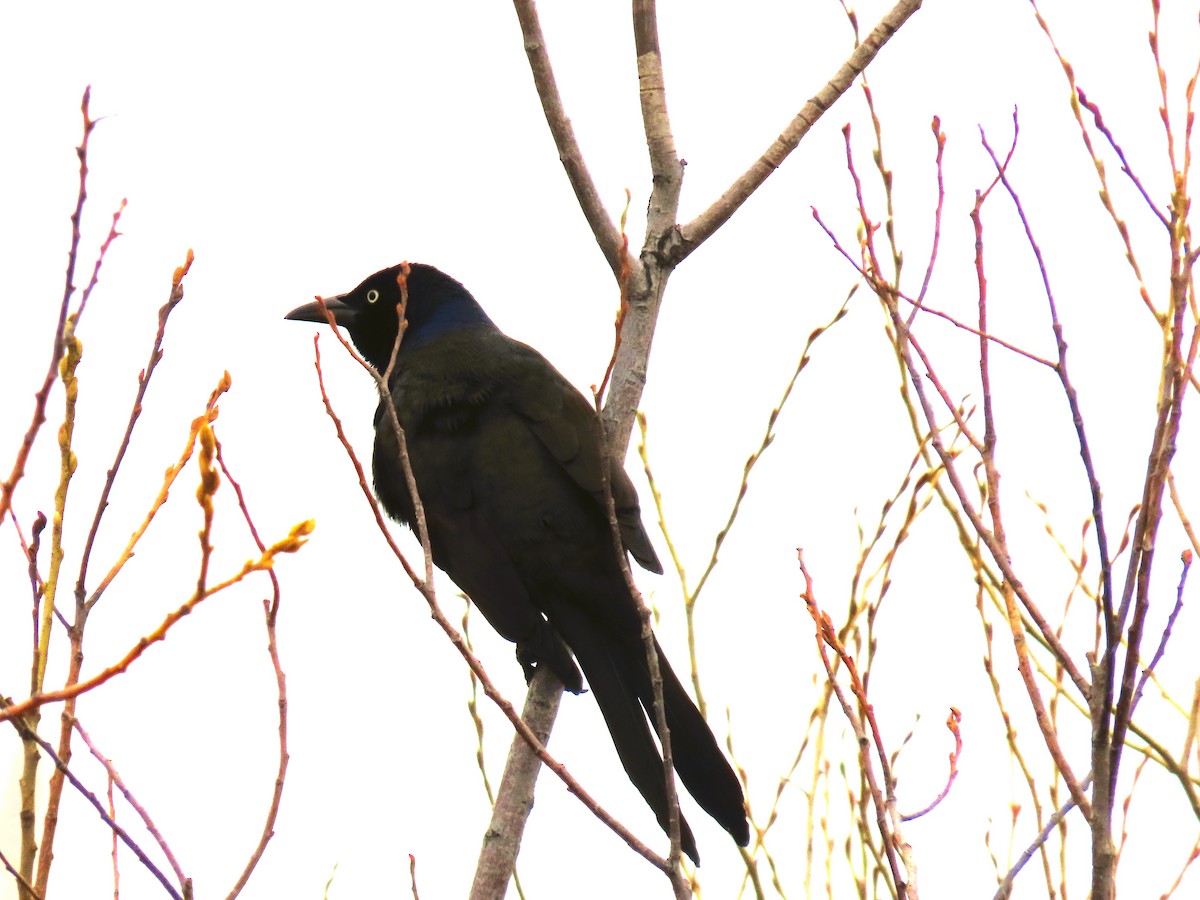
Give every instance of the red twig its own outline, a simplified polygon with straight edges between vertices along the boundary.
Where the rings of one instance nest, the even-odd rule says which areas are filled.
[[[617,277],[619,286],[619,305],[614,324],[615,333],[613,350],[599,388],[592,387],[598,404],[603,397],[616,363],[621,344],[622,330],[629,305],[628,282],[631,272],[631,259],[628,251],[629,241],[626,231],[627,218],[632,193],[626,188],[626,203],[620,219],[620,236],[622,243],[621,263]]]
[[[112,223],[109,231],[99,250],[89,282],[81,295],[80,303],[75,313],[76,323],[81,316],[92,293],[98,282],[99,273],[110,245],[121,234],[117,230],[120,218],[127,204],[127,200],[123,198],[120,203],[117,210],[112,214]]]
[[[963,746],[960,725],[962,714],[957,708],[951,707],[950,713],[946,721],[946,726],[954,738],[955,746],[949,755],[949,773],[947,781],[943,789],[929,805],[917,812],[901,816],[902,821],[910,821],[918,818],[930,812],[940,804],[949,794],[958,773],[958,760],[961,754]]]
[[[285,675],[279,659],[276,628],[281,596],[279,580],[273,568],[266,570],[272,585],[272,598],[262,600],[268,641],[268,651],[277,683],[279,761],[271,799],[260,838],[238,880],[227,896],[227,900],[233,900],[244,889],[273,835],[282,796],[289,760],[287,737],[287,716],[288,704]],[[232,476],[225,461],[222,446],[218,440],[216,444],[216,456],[225,478],[234,490],[242,514],[253,540],[262,554],[267,550],[250,515],[241,486]]]
[[[81,108],[83,119],[83,138],[76,151],[80,164],[78,189],[76,205],[71,217],[72,233],[63,293],[54,338],[51,359],[41,387],[36,393],[32,420],[24,436],[8,478],[0,486],[0,525],[8,513],[15,488],[24,474],[26,462],[41,426],[46,421],[45,408],[50,390],[58,374],[58,366],[64,352],[63,337],[71,298],[74,292],[74,277],[80,239],[80,223],[87,194],[86,185],[88,172],[87,159],[89,139],[96,122],[89,116],[90,89],[89,85],[84,93]]]
[[[899,827],[900,819],[896,813],[890,764],[874,714],[854,658],[842,643],[828,615],[821,611],[816,600],[812,579],[804,563],[802,551],[797,550],[798,564],[805,581],[803,598],[816,626],[815,638],[828,680],[858,740],[860,768],[867,781],[876,815],[876,822],[899,900],[916,896],[915,869],[911,856],[911,849],[902,836]],[[846,668],[858,706],[852,703],[837,678],[826,648],[831,648]],[[871,750],[881,769],[884,784],[882,790],[877,778]],[[902,857],[905,871],[900,870]]]

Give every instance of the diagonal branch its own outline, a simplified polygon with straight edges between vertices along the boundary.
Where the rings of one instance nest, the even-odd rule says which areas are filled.
[[[678,241],[671,250],[670,261],[677,265],[724,224],[790,154],[812,127],[865,69],[891,37],[921,6],[921,0],[900,0],[880,21],[866,38],[855,49],[825,86],[803,106],[801,110],[759,158],[707,209],[693,220],[678,229]]]
[[[558,150],[559,156],[583,213],[614,275],[619,274],[621,267],[622,243],[614,222],[604,207],[575,137],[571,123],[564,110],[533,0],[514,0],[514,5],[520,24],[524,45],[537,93],[541,101],[545,117]]]

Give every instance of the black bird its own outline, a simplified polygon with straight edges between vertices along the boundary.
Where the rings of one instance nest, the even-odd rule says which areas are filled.
[[[528,679],[538,665],[547,665],[572,693],[583,692],[579,663],[606,722],[625,770],[666,831],[668,818],[662,759],[652,734],[653,696],[638,610],[622,574],[605,509],[599,424],[593,406],[538,351],[503,334],[460,283],[431,266],[412,263],[407,278],[406,328],[390,379],[390,398],[405,433],[412,470],[425,513],[434,562],[464,590],[496,630],[515,645]],[[691,796],[743,847],[749,836],[741,786],[707,724],[659,648],[658,655],[675,768]],[[368,362],[382,373],[388,367],[399,330],[399,265],[373,274],[351,292],[324,299],[327,307]],[[394,430],[382,399],[375,416],[374,481],[378,498],[390,516],[414,527],[414,508],[399,457]],[[645,569],[663,572],[643,525],[635,488],[616,460],[609,469],[623,548]],[[318,302],[290,311],[287,319],[325,322]],[[682,849],[698,863],[695,841],[687,823],[681,820]]]

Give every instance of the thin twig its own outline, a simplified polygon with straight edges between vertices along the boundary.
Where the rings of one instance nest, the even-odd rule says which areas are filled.
[[[1010,896],[1016,877],[1036,852],[1042,847],[1059,824],[1071,810],[1076,807],[1074,800],[1070,799],[1050,816],[1042,830],[1011,867],[994,894],[994,900],[1007,900]],[[1084,780],[1083,785],[1085,789],[1092,779],[1090,773]]]
[[[134,428],[142,411],[145,394],[156,366],[163,356],[162,345],[169,315],[182,300],[184,295],[182,280],[190,269],[194,256],[189,248],[184,265],[175,270],[168,299],[158,312],[158,327],[147,364],[138,375],[138,387],[124,434],[119,444],[113,464],[108,471],[85,543],[75,589],[76,603],[83,603],[88,565],[101,520],[109,504],[109,499],[115,479],[130,443]],[[111,577],[97,591],[87,604],[87,610],[94,606]],[[77,621],[76,628],[82,624]]]
[[[249,560],[234,574],[219,582],[194,593],[182,606],[167,615],[157,628],[139,640],[121,659],[90,678],[60,690],[38,693],[0,710],[0,721],[11,720],[47,703],[63,701],[83,694],[101,685],[117,675],[122,674],[153,644],[165,640],[171,627],[190,613],[201,602],[238,583],[252,572],[270,570],[278,554],[295,552],[303,545],[314,524],[310,519],[291,528],[288,536],[272,545],[256,560]]]
[[[72,234],[65,277],[65,283],[54,336],[51,358],[42,386],[36,393],[32,420],[25,433],[8,478],[0,486],[0,525],[8,512],[16,486],[24,474],[26,461],[42,424],[46,421],[45,408],[50,390],[58,374],[58,366],[64,352],[63,341],[70,301],[75,290],[74,277],[81,234],[80,225],[83,209],[87,196],[87,158],[90,135],[96,123],[89,115],[90,85],[84,91],[81,107],[83,122],[83,138],[76,151],[80,162],[79,185],[75,209],[71,216]]]
[[[641,634],[653,695],[653,718],[661,749],[670,846],[666,872],[677,900],[684,900],[691,895],[684,880],[680,866],[681,852],[681,822],[670,732],[667,721],[662,678],[656,640],[651,625],[652,615],[634,580],[621,536],[611,485],[611,471],[612,459],[607,450],[608,445],[599,416],[600,408],[600,395],[595,395],[599,447],[603,455],[602,472],[602,487],[614,550],[628,591],[637,608],[641,623]]]
[[[35,900],[42,900],[41,896],[35,889],[21,874],[11,863],[2,851],[0,851],[0,862],[16,881],[20,889]]]
[[[959,727],[962,715],[958,709],[952,707],[946,722],[947,729],[951,732],[956,745],[949,755],[949,772],[946,784],[932,802],[917,812],[901,816],[902,821],[911,821],[923,816],[935,809],[949,794],[958,773],[958,760],[963,748],[961,732]]]
[[[17,728],[48,755],[56,767],[79,793],[95,808],[103,821],[135,855],[138,859],[158,880],[171,897],[180,900],[184,900],[168,879],[146,855],[137,843],[111,817],[95,794],[86,788],[70,770],[66,764],[55,752],[52,746],[37,735],[27,730],[23,723],[17,721]],[[11,713],[13,706],[0,697],[0,714]]]
[[[115,785],[142,821],[147,830],[155,840],[181,884],[188,881],[181,867],[168,844],[146,810],[136,799],[125,784],[111,760],[100,752],[77,719],[72,718],[72,727],[77,731],[94,758],[98,760],[105,769],[111,785]]]
[[[797,550],[797,561],[806,584],[802,596],[816,626],[815,638],[828,680],[857,738],[859,753],[859,768],[868,785],[876,814],[876,822],[883,845],[883,849],[899,900],[916,900],[915,870],[910,856],[903,851],[907,846],[899,831],[899,819],[890,815],[892,803],[884,798],[884,790],[891,794],[891,778],[886,754],[854,660],[839,639],[829,617],[821,611],[816,599],[812,579],[804,563],[802,552]],[[871,732],[837,679],[834,667],[826,651],[827,646],[833,650],[850,676],[853,693],[863,713],[870,722]],[[880,788],[871,753],[872,742],[875,748],[875,758],[883,770],[884,789]],[[904,855],[904,873],[901,869],[900,855]]]
[[[907,321],[911,323],[919,310],[942,319],[959,329],[994,343],[1037,364],[1054,369],[1055,363],[1017,346],[995,335],[981,331],[977,328],[961,321],[943,311],[927,306],[920,297],[914,298],[890,285],[887,288],[898,298],[911,305],[913,309]],[[831,229],[826,224],[815,207],[810,207],[814,219],[830,239],[836,249],[858,272],[873,289],[876,284],[876,278],[847,252]]]
[[[280,806],[289,760],[287,733],[287,713],[288,705],[285,675],[279,658],[276,627],[281,598],[280,583],[272,567],[267,570],[272,586],[272,597],[262,601],[268,642],[268,653],[276,680],[277,695],[279,748],[279,760],[271,799],[260,838],[239,878],[227,896],[227,900],[237,897],[245,887],[274,834],[274,827]],[[225,478],[233,488],[249,532],[260,553],[266,552],[266,548],[250,515],[241,486],[232,476],[224,458],[222,445],[218,439],[216,443],[216,457]]]

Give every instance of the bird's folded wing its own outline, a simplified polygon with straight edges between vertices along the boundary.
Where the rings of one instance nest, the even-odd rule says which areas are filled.
[[[526,419],[531,430],[577,485],[593,496],[602,510],[605,506],[599,418],[585,398],[535,350],[524,345],[517,345],[524,351],[515,357],[520,360],[513,373],[511,401],[515,410]],[[642,523],[636,490],[620,462],[614,459],[609,466],[611,489],[622,541],[625,548],[643,568],[661,574],[663,569]],[[547,378],[547,369],[554,375]]]

